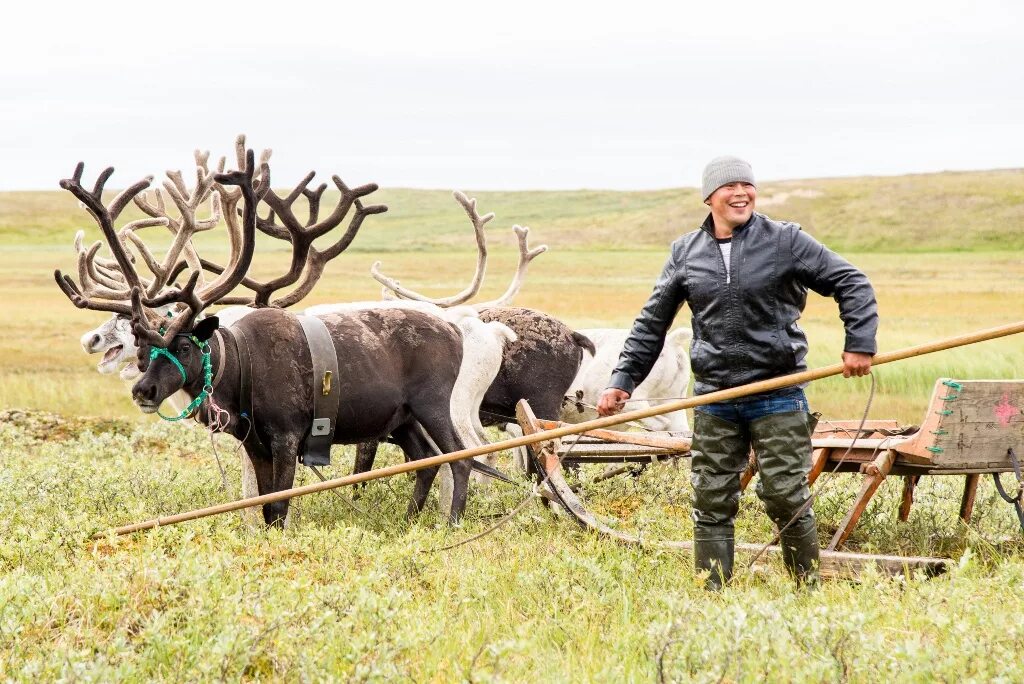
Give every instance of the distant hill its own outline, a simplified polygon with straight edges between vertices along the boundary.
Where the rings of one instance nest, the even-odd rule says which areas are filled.
[[[795,221],[835,250],[857,252],[1024,250],[1024,169],[975,172],[951,172],[902,176],[799,180],[764,183],[759,190],[758,210],[771,216]],[[695,228],[707,213],[694,188],[640,192],[578,191],[465,192],[477,198],[481,212],[495,212],[497,217],[488,227],[494,249],[511,249],[514,244],[510,228],[515,223],[531,226],[532,244],[546,243],[559,250],[586,249],[662,249],[679,235]],[[391,207],[387,214],[370,218],[349,251],[474,250],[468,219],[446,190],[383,189],[372,198]],[[98,239],[98,230],[67,192],[0,192],[0,246],[37,245],[68,246],[76,228],[86,228],[90,239]],[[215,234],[202,237],[202,243],[219,242]],[[335,201],[328,192],[324,204]]]

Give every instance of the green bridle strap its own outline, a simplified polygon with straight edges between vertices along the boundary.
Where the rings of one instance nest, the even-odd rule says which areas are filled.
[[[164,416],[157,410],[157,415],[162,419],[169,422],[176,422],[191,416],[212,393],[212,372],[211,349],[208,341],[200,342],[195,336],[189,335],[189,339],[202,353],[202,364],[204,376],[204,385],[200,393],[190,402],[188,406],[175,417]],[[180,361],[165,348],[155,347],[151,349],[150,360],[152,361],[161,356],[168,358],[177,368],[181,374],[183,385],[188,380],[186,371]]]
[[[187,374],[183,366],[178,359],[165,348],[153,347],[150,354],[150,361],[154,360],[159,356],[163,356],[171,361],[177,368],[181,374],[183,383],[187,382]]]

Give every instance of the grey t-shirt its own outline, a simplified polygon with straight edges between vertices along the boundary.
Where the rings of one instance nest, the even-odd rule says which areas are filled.
[[[718,245],[723,257],[727,278],[727,285],[731,282],[730,266],[731,244],[731,238],[720,239],[716,238]]]

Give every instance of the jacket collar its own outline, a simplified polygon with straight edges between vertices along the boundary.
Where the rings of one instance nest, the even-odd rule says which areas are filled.
[[[709,213],[700,227],[700,230],[709,234],[713,239],[715,236],[714,223],[712,214]],[[753,212],[749,220],[740,226],[735,227],[733,230],[733,235],[746,229],[760,216],[757,212]]]

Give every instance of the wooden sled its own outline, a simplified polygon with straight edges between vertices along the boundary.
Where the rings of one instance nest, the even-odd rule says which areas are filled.
[[[970,521],[980,476],[992,473],[1000,490],[999,473],[1014,472],[1020,485],[1020,473],[1014,462],[1024,449],[1024,380],[956,380],[942,377],[936,381],[931,400],[919,429],[908,435],[893,421],[866,421],[864,433],[857,439],[853,439],[860,420],[820,421],[812,440],[814,450],[809,478],[812,484],[823,471],[862,472],[864,478],[855,502],[826,548],[836,550],[847,540],[881,483],[890,475],[902,476],[905,481],[898,519],[905,522],[909,517],[915,487],[923,476],[963,476],[965,483],[960,505],[960,517],[965,523]],[[1024,528],[1024,515],[1019,487],[1016,498],[1003,496],[1014,503]],[[757,469],[754,459],[740,482],[744,488]]]
[[[689,455],[690,436],[666,433],[630,433],[595,429],[577,438],[580,442],[562,444],[561,440],[545,441],[528,447],[531,458],[541,477],[545,478],[545,488],[550,495],[584,527],[623,543],[687,551],[692,551],[693,543],[688,541],[653,542],[615,530],[590,513],[565,481],[562,472],[562,462],[607,462],[614,460],[648,461]],[[931,576],[943,573],[948,567],[949,560],[926,557],[909,557],[848,553],[826,550],[821,553],[821,574],[825,577],[855,577],[869,564],[888,574],[902,574],[919,570]],[[517,406],[517,419],[525,435],[532,435],[559,424],[537,419],[526,400],[521,400]],[[761,551],[763,545],[738,543],[735,548],[739,554],[753,555]],[[778,545],[765,548],[766,554],[779,555],[782,549]]]

